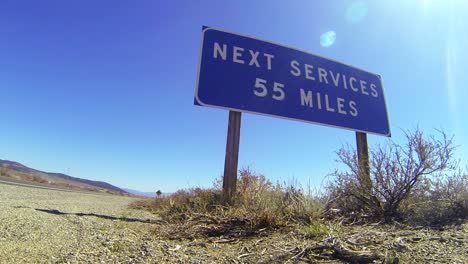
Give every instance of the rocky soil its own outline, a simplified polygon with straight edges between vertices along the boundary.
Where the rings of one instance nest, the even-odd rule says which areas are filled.
[[[109,195],[58,191],[0,184],[0,263],[345,263],[349,262],[388,263],[468,263],[468,252],[467,245],[468,223],[462,221],[449,226],[433,228],[423,227],[407,227],[396,224],[391,226],[374,225],[360,226],[346,226],[330,222],[328,232],[319,236],[314,236],[299,227],[291,226],[274,229],[253,230],[246,228],[246,221],[241,219],[216,219],[201,215],[189,217],[184,221],[176,223],[169,223],[161,220],[158,216],[146,211],[129,209],[128,205],[136,198]]]

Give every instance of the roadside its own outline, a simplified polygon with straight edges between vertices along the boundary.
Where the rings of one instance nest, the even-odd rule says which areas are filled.
[[[126,207],[137,198],[112,195],[106,195],[97,193],[69,192],[0,184],[0,263],[13,263],[50,262],[54,263],[69,262],[127,261],[136,262],[146,257],[146,253],[141,250],[147,239],[147,235],[158,220],[152,213],[136,210],[131,210]]]
[[[0,184],[4,184],[22,186],[34,188],[46,189],[53,190],[69,192],[93,193],[98,193],[108,195],[114,195],[117,193],[104,192],[100,192],[96,189],[97,190],[89,190],[81,188],[75,187],[68,187],[57,184],[50,184],[32,181],[29,181],[15,178],[11,177],[0,176]]]
[[[66,192],[0,184],[0,263],[94,263],[98,262],[111,263],[311,263],[345,263],[342,255],[349,251],[353,253],[374,254],[385,257],[385,263],[445,263],[468,263],[468,251],[466,247],[468,228],[467,223],[460,223],[450,226],[435,228],[369,225],[363,226],[343,225],[337,222],[330,222],[319,232],[294,226],[260,229],[244,232],[249,225],[246,219],[224,219],[201,215],[185,215],[182,221],[164,222],[157,216],[147,211],[127,208],[137,198],[89,193]],[[373,263],[382,263],[382,258]]]
[[[19,186],[42,189],[53,190],[69,192],[91,192],[89,191],[74,190],[72,189],[66,188],[54,187],[50,185],[32,182],[23,181],[11,178],[5,177],[1,177],[0,175],[0,184],[14,185]]]

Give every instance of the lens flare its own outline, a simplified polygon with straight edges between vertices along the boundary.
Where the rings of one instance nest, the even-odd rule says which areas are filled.
[[[345,16],[347,21],[351,23],[357,23],[363,20],[367,15],[368,11],[368,7],[366,3],[362,1],[357,1],[355,2],[354,2],[347,8]]]
[[[333,31],[329,31],[324,33],[323,33],[320,38],[320,44],[324,47],[329,47],[334,44],[334,43],[336,39],[336,33]]]

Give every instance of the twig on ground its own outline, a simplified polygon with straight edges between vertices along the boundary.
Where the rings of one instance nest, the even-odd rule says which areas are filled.
[[[261,239],[257,240],[254,244],[254,246],[256,246],[260,243],[264,241],[264,239]]]
[[[352,251],[347,249],[338,242],[331,244],[319,244],[315,246],[310,246],[305,248],[299,253],[289,260],[295,263],[304,258],[304,256],[308,254],[312,251],[334,250],[331,256],[333,258],[343,260],[352,263],[370,263],[376,260],[384,258],[380,254],[364,251]]]
[[[215,241],[212,243],[224,244],[228,243],[232,243],[238,241],[237,239],[222,239]]]
[[[253,253],[248,253],[246,254],[242,254],[237,257],[238,260],[242,260],[240,259],[253,255]]]

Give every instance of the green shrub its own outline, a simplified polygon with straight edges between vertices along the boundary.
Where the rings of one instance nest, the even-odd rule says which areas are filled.
[[[325,222],[321,220],[315,220],[313,221],[307,225],[303,226],[300,230],[302,234],[309,238],[324,237],[324,236],[333,237],[339,237],[343,235],[344,233],[341,225],[342,224],[329,221],[330,222]]]
[[[326,224],[320,221],[314,221],[307,225],[306,225],[300,229],[301,233],[303,233],[306,237],[311,238],[321,237],[325,236],[328,232],[328,228]]]

